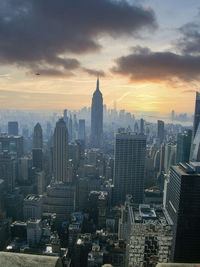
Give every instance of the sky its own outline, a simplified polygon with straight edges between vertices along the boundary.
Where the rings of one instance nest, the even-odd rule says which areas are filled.
[[[125,109],[131,112],[143,111],[147,112],[168,113],[173,109],[178,113],[194,113],[195,92],[200,86],[200,0],[90,0],[0,0],[0,109],[59,109],[80,109],[85,106],[90,107],[92,95],[96,87],[97,74],[100,76],[100,89],[103,95],[104,103],[111,109],[116,101],[117,109]]]

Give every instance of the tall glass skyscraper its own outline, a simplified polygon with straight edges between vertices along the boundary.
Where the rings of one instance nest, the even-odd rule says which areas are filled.
[[[101,146],[103,137],[103,98],[99,88],[99,77],[97,80],[97,86],[95,91],[93,95],[92,101],[91,114],[91,145],[94,147],[98,148]]]

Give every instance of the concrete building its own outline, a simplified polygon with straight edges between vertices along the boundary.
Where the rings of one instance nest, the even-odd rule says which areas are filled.
[[[63,267],[62,261],[59,257],[53,256],[48,256],[36,255],[19,253],[2,252],[1,250],[0,255],[0,266],[13,267],[17,266],[24,267],[30,266],[33,267],[45,266],[46,267]]]
[[[163,209],[159,208],[155,209],[149,205],[145,204],[140,204],[139,206],[133,205],[129,202],[127,202],[127,206],[125,211],[127,214],[127,229],[126,227],[127,234],[126,261],[126,267],[140,266],[153,267],[159,262],[169,262],[171,254],[171,249],[173,234],[171,222],[166,215]]]
[[[43,211],[46,213],[56,213],[56,221],[57,225],[58,225],[65,221],[69,220],[70,216],[71,213],[75,210],[76,204],[76,193],[75,186],[70,183],[69,184],[65,183],[66,184],[58,183],[53,183],[47,187],[47,194],[44,198]]]
[[[27,240],[29,247],[36,247],[39,243],[42,235],[42,231],[41,220],[31,218],[33,219],[29,219],[27,223]]]
[[[127,194],[133,195],[134,203],[143,203],[144,187],[144,176],[145,168],[146,146],[146,138],[143,134],[129,133],[117,133],[115,140],[115,149],[114,156],[115,154],[114,171],[114,187],[113,198],[114,204],[124,203]]]
[[[10,153],[14,154],[18,157],[22,157],[23,155],[23,149],[24,151],[23,144],[23,137],[21,136],[12,136],[2,135],[4,136],[0,136],[0,142],[2,150],[2,153],[5,149],[6,150]]]
[[[40,219],[41,219],[42,215],[42,198],[40,196],[36,195],[29,195],[24,199],[23,208],[24,220],[26,221],[31,218]]]

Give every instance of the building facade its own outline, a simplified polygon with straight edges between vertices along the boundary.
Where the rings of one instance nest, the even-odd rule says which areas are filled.
[[[127,194],[132,195],[135,203],[142,203],[144,194],[144,177],[145,169],[146,147],[146,139],[145,135],[133,133],[117,133],[115,140],[115,147],[114,178],[114,191],[113,198],[114,204],[124,203]]]
[[[171,167],[170,178],[167,186],[166,201],[165,206],[168,213],[173,223],[173,227],[174,233],[173,240],[172,261],[176,262],[180,262],[196,263],[200,262],[200,256],[199,252],[200,244],[200,230],[199,226],[200,216],[199,209],[200,211],[200,175],[197,170],[195,164],[193,166],[189,164],[185,163],[180,163],[179,165]]]

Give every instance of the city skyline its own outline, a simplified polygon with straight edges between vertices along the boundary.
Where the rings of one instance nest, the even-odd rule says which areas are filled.
[[[1,1],[2,28],[8,33],[5,37],[3,29],[0,34],[2,40],[0,58],[2,63],[0,67],[0,109],[74,109],[85,106],[89,107],[92,93],[97,75],[101,76],[101,89],[104,96],[104,103],[109,107],[113,107],[115,100],[118,109],[125,109],[129,111],[147,111],[163,113],[167,113],[174,109],[178,112],[193,112],[194,108],[195,91],[199,89],[199,67],[200,63],[198,46],[199,34],[198,28],[199,24],[198,1],[168,1],[161,4],[157,1],[110,1],[106,0],[89,2],[89,0],[83,5],[77,0],[74,7],[69,0],[63,7],[61,1],[57,1],[56,5],[52,2],[45,6],[35,3],[32,7],[22,0],[16,14],[11,15],[10,10],[14,8],[14,2]],[[79,20],[75,21],[70,17],[76,26],[71,30],[67,27],[65,33],[63,28],[68,21],[62,14],[62,7],[66,14],[71,7],[72,15],[82,11]],[[56,22],[62,27],[59,33],[52,31],[52,35],[45,34],[46,27],[51,27],[57,31],[55,24],[51,19],[52,15],[56,18]],[[32,25],[31,16],[26,16],[32,14],[34,21],[38,20],[42,27],[38,24]],[[114,12],[111,19],[106,10]],[[27,27],[23,28],[24,21],[28,22]],[[85,37],[81,36],[81,32],[85,33]],[[104,17],[104,23],[99,17]],[[21,44],[21,39],[26,41]],[[46,6],[47,12],[43,11]]]

